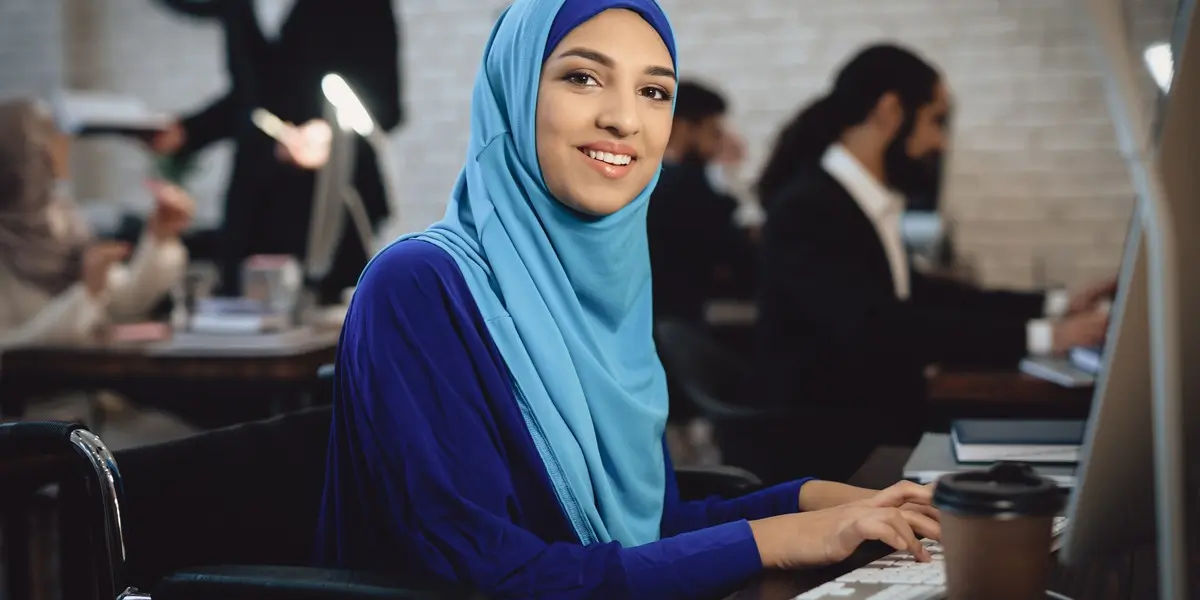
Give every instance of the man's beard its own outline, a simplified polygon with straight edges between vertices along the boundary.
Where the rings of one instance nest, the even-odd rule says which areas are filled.
[[[906,149],[907,142],[911,134],[912,125],[911,120],[900,132],[887,149],[884,156],[884,169],[888,185],[908,197],[920,196],[934,193],[940,184],[943,154],[939,151],[930,151],[916,158],[910,157]]]

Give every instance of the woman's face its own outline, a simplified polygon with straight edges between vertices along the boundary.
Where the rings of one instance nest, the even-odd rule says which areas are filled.
[[[642,192],[659,169],[672,125],[672,100],[676,83],[670,53],[656,30],[633,11],[610,8],[571,31],[551,53],[543,67],[538,94],[536,126],[538,160],[548,189],[557,200],[583,213],[600,216],[616,213]]]

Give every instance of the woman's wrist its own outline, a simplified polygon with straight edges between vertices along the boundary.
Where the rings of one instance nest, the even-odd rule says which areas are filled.
[[[804,512],[826,509],[870,498],[875,492],[871,490],[836,482],[817,480],[812,480],[805,483],[800,489],[798,501],[799,511]]]
[[[779,538],[783,528],[780,522],[787,516],[779,516],[749,521],[753,538],[758,549],[763,568],[768,569],[779,568],[783,561],[784,541]]]

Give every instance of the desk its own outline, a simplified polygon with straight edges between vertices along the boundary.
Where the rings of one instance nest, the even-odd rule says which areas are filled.
[[[31,347],[6,351],[0,359],[0,416],[21,417],[32,398],[61,392],[105,390],[135,396],[168,388],[175,393],[236,387],[239,391],[251,390],[290,400],[306,396],[314,384],[318,367],[334,360],[339,331],[300,331],[287,334],[273,347],[256,346],[253,350],[189,343],[163,343],[116,344],[100,342],[70,347]]]
[[[1065,568],[1055,562],[1049,588],[1076,600],[1141,600],[1158,597],[1154,590],[1154,566],[1152,550],[1139,548],[1109,565]],[[865,544],[848,560],[833,566],[801,572],[773,572],[765,575],[743,590],[731,596],[726,600],[788,600],[854,569],[865,565],[890,553],[891,549],[881,544]],[[904,463],[911,452],[911,448],[881,447],[874,451],[851,480],[855,484],[870,487],[880,487],[901,478]]]
[[[942,367],[934,369],[929,379],[929,402],[934,413],[941,416],[968,417],[1086,418],[1091,403],[1093,388],[1068,388],[1024,374],[1016,369],[950,368]]]

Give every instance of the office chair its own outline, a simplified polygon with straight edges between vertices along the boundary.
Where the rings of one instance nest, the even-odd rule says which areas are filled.
[[[478,597],[473,591],[414,581],[396,575],[309,567],[324,481],[325,455],[333,408],[321,406],[261,421],[237,425],[170,442],[111,454],[99,438],[78,424],[25,422],[0,424],[0,500],[5,508],[21,507],[16,490],[28,492],[47,482],[58,481],[62,539],[60,555],[64,598],[94,600],[344,600],[367,599],[446,600]],[[756,489],[757,480],[736,470],[681,469],[680,486],[691,497],[740,494]],[[8,550],[9,598],[31,598],[28,559],[23,552]],[[20,534],[21,515],[5,511],[6,544],[29,543],[7,535],[10,527]]]
[[[682,394],[698,413],[713,424],[716,439],[725,463],[743,468],[759,476],[765,484],[770,485],[808,476],[844,481],[857,470],[874,446],[859,448],[846,443],[845,434],[851,427],[861,427],[861,416],[840,408],[799,403],[787,408],[759,408],[744,400],[759,392],[755,387],[753,369],[742,358],[723,347],[699,327],[682,321],[664,320],[655,325],[656,344],[673,392]]]
[[[657,347],[673,393],[682,395],[685,402],[701,417],[713,424],[716,442],[726,464],[738,466],[763,475],[768,482],[773,482],[771,461],[763,447],[762,436],[769,422],[778,415],[766,410],[737,403],[734,398],[744,398],[752,392],[751,369],[741,358],[723,347],[697,326],[683,321],[663,320],[654,326]]]

